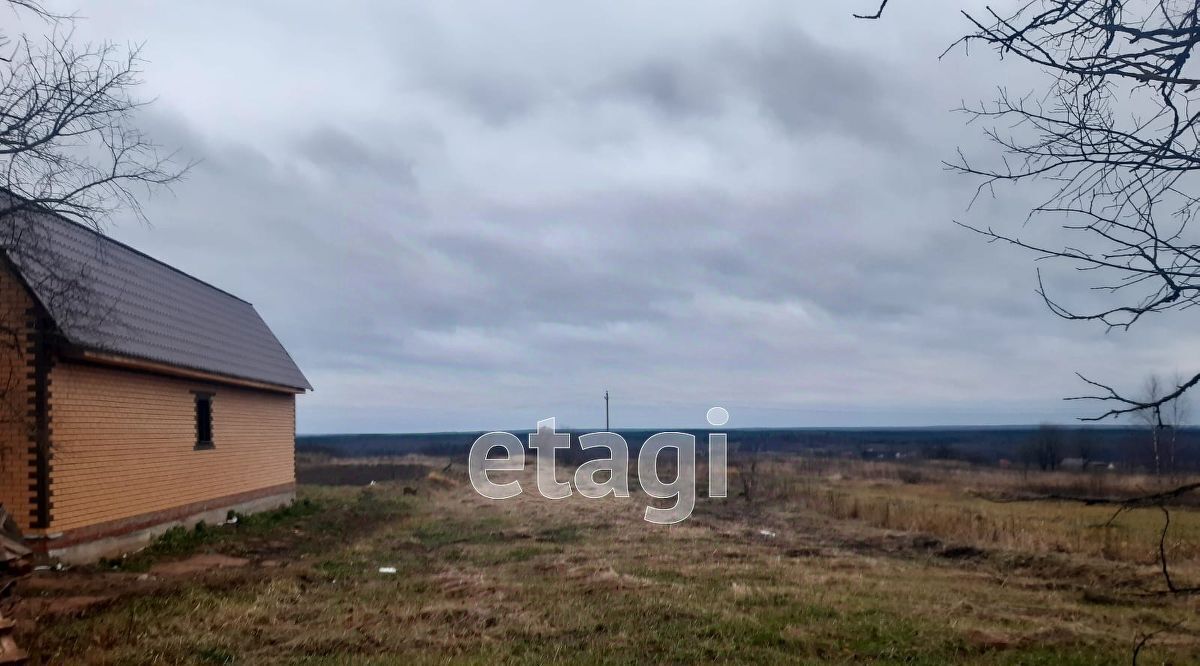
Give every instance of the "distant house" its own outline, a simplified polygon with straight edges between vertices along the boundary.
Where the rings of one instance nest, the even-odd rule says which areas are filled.
[[[1084,469],[1087,465],[1087,461],[1082,458],[1065,458],[1060,461],[1059,468],[1065,471],[1079,471]]]
[[[1116,464],[1107,462],[1087,460],[1080,458],[1065,458],[1060,463],[1060,469],[1067,471],[1081,471],[1085,470],[1096,471],[1110,471],[1116,469]]]
[[[251,304],[83,226],[46,213],[32,213],[7,222],[0,234],[0,374],[0,499],[36,551],[71,561],[85,561],[132,548],[175,524],[224,520],[229,510],[248,512],[283,505],[294,499],[295,396],[312,387]]]

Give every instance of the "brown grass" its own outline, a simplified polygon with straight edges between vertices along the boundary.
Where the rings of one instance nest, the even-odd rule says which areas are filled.
[[[1158,545],[1162,521],[1161,512],[1152,508],[1128,511],[1109,524],[1115,508],[1060,501],[997,502],[990,499],[1048,494],[1117,497],[1141,495],[1189,481],[1104,473],[1033,473],[942,465],[923,467],[891,463],[781,458],[766,467],[761,482],[766,503],[779,505],[796,504],[840,520],[857,521],[885,529],[922,533],[974,547],[1032,553],[1063,553],[1143,566],[1154,566],[1158,561]],[[1191,506],[1174,507],[1168,542],[1168,558],[1181,573],[1200,576],[1200,512]]]
[[[265,522],[259,532],[208,537],[147,565],[210,551],[249,559],[251,564],[174,577],[95,568],[40,576],[17,607],[23,644],[33,649],[37,663],[331,663],[683,663],[729,661],[745,663],[1108,663],[1126,660],[1138,635],[1184,619],[1183,630],[1156,637],[1144,655],[1146,662],[1194,663],[1200,655],[1194,624],[1199,600],[1136,596],[1154,583],[1133,548],[1129,559],[1054,552],[1055,538],[1029,534],[1020,525],[1062,508],[1037,505],[1002,505],[1009,518],[963,493],[972,472],[954,472],[965,484],[899,477],[904,470],[857,464],[845,467],[791,460],[768,465],[769,500],[751,505],[736,499],[703,501],[691,521],[667,528],[642,521],[646,498],[546,501],[528,493],[508,502],[489,502],[471,492],[460,468],[417,485],[417,495],[404,495],[401,482],[362,488],[302,487],[301,494],[320,510]],[[82,595],[103,596],[101,603],[75,605],[33,627],[26,612],[40,602]],[[971,519],[948,520],[958,511],[974,511],[1003,535],[997,542]],[[380,574],[379,566],[395,566],[398,574]]]

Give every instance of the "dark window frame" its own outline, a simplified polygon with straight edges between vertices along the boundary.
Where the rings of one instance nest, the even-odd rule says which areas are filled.
[[[215,448],[213,432],[213,405],[215,394],[211,392],[193,391],[194,399],[195,450],[211,449]],[[207,434],[207,438],[202,437]]]

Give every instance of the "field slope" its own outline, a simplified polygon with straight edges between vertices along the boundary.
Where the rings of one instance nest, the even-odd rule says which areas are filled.
[[[1146,565],[1059,553],[1021,552],[1007,542],[994,550],[923,531],[882,527],[811,499],[830,492],[865,493],[851,481],[827,475],[776,503],[752,507],[739,500],[703,500],[691,521],[668,528],[642,521],[646,498],[547,501],[528,494],[501,504],[482,499],[469,488],[459,467],[438,473],[444,461],[410,458],[403,477],[364,487],[372,470],[328,475],[332,485],[302,485],[297,507],[225,527],[176,533],[148,551],[114,564],[41,574],[22,584],[14,610],[21,621],[19,639],[41,663],[341,664],[484,663],[607,663],[690,662],[1082,664],[1127,663],[1139,635],[1197,617],[1197,600],[1144,597],[1126,585],[1154,585]],[[1154,637],[1144,652],[1145,663],[1193,663],[1200,658],[1200,640],[1186,626]],[[905,484],[874,484],[873,492],[911,492]],[[921,501],[943,501],[925,489]]]

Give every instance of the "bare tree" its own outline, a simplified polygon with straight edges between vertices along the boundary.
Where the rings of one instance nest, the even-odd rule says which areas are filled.
[[[994,191],[995,183],[1040,181],[1052,185],[1051,194],[1031,211],[1031,216],[1053,218],[1074,240],[1062,246],[1037,245],[992,229],[970,228],[990,238],[1035,251],[1042,260],[1058,260],[1095,276],[1094,289],[1109,294],[1114,303],[1095,311],[1081,311],[1050,295],[1039,272],[1039,292],[1052,312],[1066,319],[1099,322],[1107,327],[1126,330],[1146,315],[1190,307],[1200,295],[1200,256],[1186,229],[1197,212],[1194,171],[1200,168],[1195,89],[1200,80],[1187,62],[1200,36],[1196,3],[1105,0],[1051,0],[1023,4],[1014,12],[1003,15],[989,9],[983,17],[965,14],[975,30],[959,43],[983,42],[1004,55],[1039,65],[1050,74],[1046,89],[1017,97],[1001,89],[993,102],[962,109],[974,119],[987,124],[986,134],[1000,149],[1001,160],[980,164],[962,156],[947,166],[982,179],[980,190]],[[1109,403],[1109,408],[1092,420],[1146,411],[1160,417],[1162,409],[1200,381],[1200,374],[1144,397],[1128,397],[1099,382],[1088,382],[1102,393],[1082,397]]]
[[[0,0],[0,7],[38,33],[0,31],[0,260],[36,256],[41,272],[37,279],[53,285],[54,298],[86,301],[80,292],[85,281],[53,258],[54,246],[45,233],[46,214],[58,215],[102,232],[115,212],[125,209],[142,218],[139,198],[155,188],[178,180],[188,165],[178,165],[138,130],[135,116],[144,103],[132,94],[141,82],[138,49],[125,50],[110,44],[78,44],[73,38],[71,17],[55,16],[34,0]],[[24,354],[24,325],[8,312],[0,323],[0,354]],[[18,404],[5,397],[23,377],[0,377],[0,405]]]
[[[1109,328],[1128,329],[1148,315],[1184,309],[1200,302],[1200,248],[1187,229],[1198,211],[1196,179],[1200,170],[1200,72],[1190,58],[1200,38],[1200,9],[1195,2],[1172,0],[1036,0],[1015,3],[1011,10],[962,11],[970,30],[953,46],[986,45],[1000,55],[1040,67],[1048,75],[1040,89],[1022,93],[1000,89],[992,101],[961,108],[998,148],[993,159],[973,160],[961,152],[948,168],[980,179],[978,193],[994,193],[998,184],[1038,183],[1050,192],[1030,213],[1030,217],[1053,219],[1073,239],[1061,245],[1028,241],[1012,233],[964,225],[990,239],[1033,251],[1043,262],[1058,261],[1094,277],[1092,289],[1108,295],[1112,303],[1095,310],[1082,310],[1051,294],[1039,270],[1039,292],[1051,312],[1066,319],[1097,322]],[[1102,402],[1106,410],[1085,420],[1101,420],[1167,405],[1200,382],[1200,371],[1165,389],[1151,399],[1123,394],[1105,384],[1082,378],[1099,392],[1079,398]],[[862,18],[879,18],[888,2],[881,2],[877,11]]]
[[[1109,329],[1127,330],[1147,316],[1185,309],[1200,303],[1200,245],[1191,226],[1200,208],[1200,68],[1190,59],[1200,39],[1200,2],[1183,0],[1019,0],[1008,10],[963,11],[970,31],[950,47],[982,44],[1002,56],[1040,67],[1047,75],[1042,88],[1015,94],[1001,87],[992,101],[960,108],[999,149],[982,162],[959,151],[957,160],[944,163],[949,169],[980,179],[976,194],[995,194],[998,184],[1029,185],[1048,193],[1026,218],[1052,219],[1070,239],[1062,243],[1031,241],[1011,232],[959,223],[990,240],[1029,250],[1044,264],[1061,263],[1093,279],[1089,291],[1107,296],[1109,302],[1095,309],[1079,308],[1050,293],[1039,269],[1038,292],[1051,312],[1064,319],[1098,323]],[[1099,402],[1102,411],[1082,420],[1096,421],[1130,415],[1151,426],[1155,472],[1163,470],[1163,432],[1170,432],[1169,461],[1174,461],[1177,428],[1187,418],[1182,396],[1200,383],[1200,371],[1167,384],[1158,382],[1142,395],[1131,395],[1101,382],[1079,375],[1096,392],[1067,399]],[[1159,507],[1164,519],[1159,541],[1159,562],[1168,594],[1198,594],[1200,586],[1179,585],[1171,576],[1166,545],[1170,521],[1169,505],[1185,494],[1200,492],[1200,483],[1188,483],[1163,492],[1132,498],[1048,498],[1118,506],[1113,518],[1132,508]],[[889,0],[878,0],[872,14],[855,14],[861,19],[879,19]],[[1140,653],[1157,632],[1143,636],[1133,650],[1134,665]]]
[[[759,498],[760,466],[762,459],[762,441],[758,438],[754,438],[752,442],[736,444],[731,454],[729,463],[736,471],[742,489],[740,494],[746,503],[753,503]]]
[[[1161,408],[1165,413],[1165,421],[1169,426],[1167,446],[1167,461],[1171,472],[1177,474],[1180,470],[1181,458],[1179,434],[1181,430],[1189,425],[1191,418],[1192,403],[1190,395],[1182,395]],[[1172,378],[1172,385],[1177,386],[1187,381],[1178,371]]]
[[[1165,404],[1156,404],[1161,396],[1167,391],[1181,383],[1182,379],[1177,373],[1172,381],[1163,380],[1157,375],[1152,374],[1147,379],[1140,400],[1153,406],[1132,413],[1134,420],[1146,427],[1150,433],[1150,446],[1152,469],[1156,475],[1161,475],[1164,471],[1175,472],[1178,468],[1178,435],[1180,428],[1185,427],[1190,417],[1190,402],[1187,395],[1183,395]]]
[[[1043,424],[1038,429],[1028,440],[1021,445],[1018,451],[1018,456],[1026,469],[1035,466],[1044,471],[1052,471],[1057,469],[1062,459],[1064,438],[1061,429],[1053,425]]]
[[[1073,452],[1083,463],[1086,467],[1095,460],[1098,449],[1095,437],[1093,433],[1086,429],[1078,429],[1074,431],[1071,440],[1071,448]]]
[[[1163,464],[1162,448],[1163,444],[1163,432],[1166,427],[1166,423],[1163,417],[1164,406],[1156,405],[1132,413],[1134,418],[1148,428],[1150,433],[1151,455],[1151,467],[1155,475],[1161,475]],[[1148,404],[1154,404],[1163,393],[1162,384],[1157,375],[1152,374],[1147,380],[1141,399]]]
[[[1020,0],[1003,11],[990,7],[962,12],[969,28],[947,51],[981,45],[1004,57],[1038,67],[1045,73],[1044,84],[1029,92],[1013,93],[1001,87],[992,101],[961,108],[998,149],[980,161],[961,152],[946,167],[979,180],[977,194],[995,194],[998,185],[1030,186],[1043,197],[1025,220],[1050,220],[1070,239],[1062,243],[1026,240],[1015,232],[963,224],[988,239],[1028,250],[1044,265],[1062,264],[1093,280],[1089,290],[1109,301],[1095,309],[1082,308],[1051,292],[1038,271],[1039,294],[1053,314],[1069,320],[1099,323],[1107,329],[1127,330],[1150,316],[1186,309],[1200,303],[1200,247],[1192,223],[1200,208],[1200,69],[1191,57],[1200,41],[1200,2],[1181,0]],[[1095,392],[1068,399],[1098,401],[1102,411],[1083,420],[1100,420],[1148,413],[1157,433],[1165,429],[1174,404],[1200,382],[1198,371],[1142,395],[1132,395],[1079,375]],[[1162,573],[1169,593],[1198,593],[1200,587],[1179,586],[1169,574],[1165,544],[1170,523],[1169,504],[1200,489],[1200,483],[1189,483],[1161,492],[1130,498],[1043,497],[1118,506],[1117,514],[1132,508],[1159,507],[1165,516],[1159,545]],[[877,20],[889,6],[886,0],[871,2],[876,11],[859,17]]]
[[[25,270],[22,278],[39,283],[41,298],[81,303],[72,313],[90,312],[85,280],[70,263],[56,259],[56,248],[46,227],[55,214],[102,232],[112,213],[125,208],[142,217],[138,196],[148,189],[175,181],[181,174],[136,127],[134,117],[142,103],[131,94],[140,82],[138,50],[124,51],[110,44],[75,44],[69,18],[52,15],[35,0],[0,0],[0,6],[46,30],[42,35],[0,33],[0,271],[15,263],[37,267],[36,276]],[[44,404],[45,383],[29,375],[44,376],[44,365],[39,360],[54,331],[46,317],[32,315],[9,302],[0,315],[0,422],[6,436],[29,436],[42,449],[46,429],[38,407],[30,415],[30,403]],[[29,552],[6,537],[1,544],[0,580],[17,573],[13,564]],[[10,626],[0,626],[0,645],[7,661],[24,657],[9,636]],[[12,537],[7,520],[0,532]]]
[[[136,127],[133,114],[144,104],[131,94],[141,82],[138,50],[124,51],[111,44],[75,46],[69,27],[53,19],[46,36],[20,35],[13,53],[0,69],[0,185],[12,196],[0,209],[0,220],[24,211],[50,211],[100,230],[112,214],[122,208],[140,215],[139,197],[155,186],[175,181],[181,173]]]

